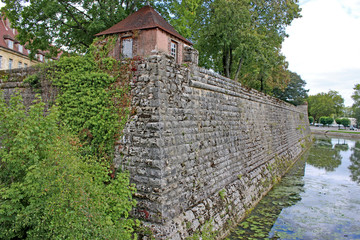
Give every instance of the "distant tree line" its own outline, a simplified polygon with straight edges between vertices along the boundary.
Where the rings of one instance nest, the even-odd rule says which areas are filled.
[[[359,126],[360,120],[360,84],[356,84],[354,87],[354,92],[352,95],[352,99],[354,100],[354,104],[350,107],[345,107],[343,97],[336,91],[331,90],[327,93],[319,93],[315,95],[312,95],[307,98],[308,105],[309,123],[320,123],[325,125],[329,125],[335,121],[339,126],[342,125],[345,127],[349,127],[351,124],[350,118],[356,118],[356,125]]]

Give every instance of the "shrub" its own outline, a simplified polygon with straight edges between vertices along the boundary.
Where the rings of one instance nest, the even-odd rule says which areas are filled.
[[[325,119],[326,123],[327,126],[328,124],[328,126],[332,124],[334,121],[334,119],[330,117],[326,117],[326,121]]]
[[[320,117],[319,119],[319,123],[323,124],[325,127],[326,123],[326,117]]]
[[[344,127],[349,127],[351,123],[350,119],[346,118],[343,118],[342,117],[341,122]]]
[[[0,239],[21,239],[25,238],[36,239],[130,239],[133,231],[134,221],[128,218],[128,213],[136,203],[132,198],[135,188],[129,184],[129,178],[127,173],[119,172],[114,175],[109,174],[109,164],[93,157],[80,155],[79,150],[81,146],[79,139],[68,132],[65,126],[59,126],[59,112],[57,108],[53,107],[48,115],[44,116],[44,104],[38,98],[26,113],[21,96],[17,94],[11,98],[9,105],[6,104],[2,96],[0,96],[0,138],[1,142],[0,155]]]
[[[314,121],[314,118],[311,116],[309,116],[309,122],[311,125]]]

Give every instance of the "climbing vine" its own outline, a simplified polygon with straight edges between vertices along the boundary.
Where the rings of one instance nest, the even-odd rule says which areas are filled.
[[[131,112],[130,106],[131,100],[131,90],[130,85],[135,69],[136,71],[134,60],[122,61],[118,61],[110,57],[105,57],[109,54],[109,49],[114,43],[114,38],[111,38],[98,41],[90,48],[90,53],[85,56],[80,56],[66,57],[62,58],[51,67],[53,70],[49,72],[48,76],[60,92],[57,98],[60,114],[60,118],[64,124],[68,126],[72,132],[79,135],[82,146],[83,154],[95,155],[108,160],[112,159],[115,144]]]
[[[0,149],[0,239],[132,239],[134,220],[128,218],[128,213],[137,202],[131,198],[136,189],[129,182],[129,177],[127,173],[119,173],[115,176],[110,176],[106,162],[99,162],[95,156],[82,156],[79,152],[81,144],[77,136],[72,135],[64,126],[59,125],[59,111],[55,106],[49,110],[48,114],[44,115],[44,104],[38,97],[34,103],[27,112],[19,93],[12,97],[8,105],[0,94],[0,138],[2,147]]]
[[[27,113],[19,95],[13,97],[9,105],[0,97],[0,170],[0,239],[24,238],[49,239],[129,239],[137,236],[133,232],[133,228],[138,222],[128,218],[130,210],[137,204],[131,197],[136,190],[129,182],[129,173],[116,171],[112,163],[115,143],[119,138],[131,112],[131,89],[130,84],[136,71],[135,60],[119,61],[109,57],[106,49],[115,41],[103,39],[105,44],[101,45],[94,44],[85,56],[64,57],[41,68],[46,74],[46,78],[59,90],[55,105],[47,111],[39,97]],[[33,88],[40,88],[39,74],[28,78],[27,82]]]

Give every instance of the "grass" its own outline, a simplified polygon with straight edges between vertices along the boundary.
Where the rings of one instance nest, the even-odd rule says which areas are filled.
[[[339,130],[331,130],[328,132],[339,132],[343,133],[356,134],[360,134],[360,132],[351,131]]]

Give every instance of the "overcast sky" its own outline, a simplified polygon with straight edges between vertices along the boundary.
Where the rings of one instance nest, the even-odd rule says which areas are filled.
[[[345,106],[350,106],[354,103],[351,98],[355,84],[360,84],[360,0],[300,0],[301,13],[302,17],[293,21],[292,25],[287,28],[288,37],[283,44],[283,52],[289,64],[289,70],[297,73],[307,82],[306,89],[310,89],[309,94],[314,95],[321,92],[327,92],[332,89],[339,92],[345,100]]]

